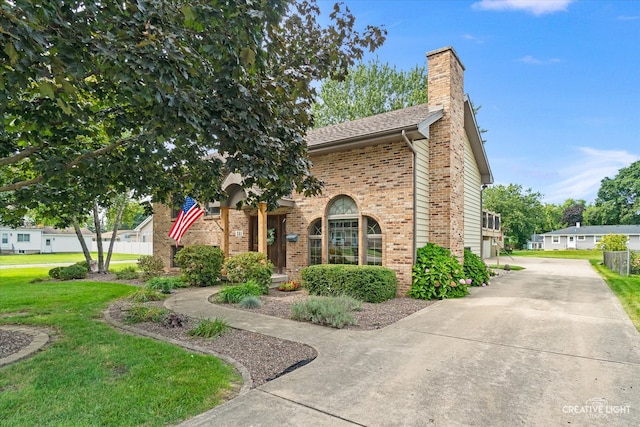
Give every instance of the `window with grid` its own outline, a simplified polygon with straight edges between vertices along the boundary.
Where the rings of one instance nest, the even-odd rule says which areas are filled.
[[[322,264],[322,221],[320,219],[313,221],[309,229],[309,265],[315,265]]]
[[[382,265],[382,234],[381,229],[377,221],[370,217],[365,216],[364,220],[366,232],[366,265]]]
[[[26,234],[18,233],[17,236],[17,241],[20,242],[30,242],[30,234]]]
[[[329,241],[328,244],[328,264],[359,264],[359,258],[358,245],[359,237],[358,214],[357,206],[354,200],[347,196],[340,196],[333,201],[329,207],[328,216]]]

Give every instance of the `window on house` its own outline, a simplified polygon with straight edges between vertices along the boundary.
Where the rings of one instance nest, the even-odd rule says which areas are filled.
[[[359,258],[358,248],[359,230],[358,224],[359,220],[357,207],[354,201],[350,197],[342,196],[335,199],[331,204],[328,211],[328,223],[329,235],[328,260],[329,264],[358,264]]]
[[[8,235],[7,233],[3,233],[2,236],[2,244],[8,244]]]
[[[382,265],[382,234],[381,229],[377,221],[370,217],[364,217],[364,225],[366,230],[366,265]]]
[[[183,247],[184,246],[172,246],[171,249],[171,253],[170,266],[171,268],[180,267],[176,264],[175,259],[175,258],[177,254]]]
[[[208,203],[206,209],[206,215],[209,216],[220,216],[220,207],[218,206],[214,206],[213,203]]]
[[[181,208],[172,208],[171,213],[171,219],[176,219],[178,217],[181,210]]]
[[[602,237],[601,235],[598,235],[594,236],[594,240],[596,244],[597,243],[601,241]]]
[[[20,242],[30,242],[30,234],[26,234],[18,233],[17,236],[17,241]]]
[[[46,239],[45,244],[47,246],[51,246],[51,239]]]
[[[309,265],[317,265],[322,263],[322,223],[321,219],[313,221],[309,229]]]
[[[559,244],[560,242],[560,236],[552,236],[552,243],[555,244]]]
[[[577,237],[578,242],[579,241],[583,241],[585,240],[585,236],[583,235],[581,235]]]

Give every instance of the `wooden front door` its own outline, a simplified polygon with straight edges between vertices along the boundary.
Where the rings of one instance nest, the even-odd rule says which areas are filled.
[[[274,273],[283,274],[286,268],[286,215],[267,215],[267,228],[268,232],[267,237],[268,241],[267,250],[267,256],[274,266]],[[258,252],[258,220],[257,216],[252,216],[250,226],[250,243],[249,250]],[[269,239],[271,235],[273,242]]]

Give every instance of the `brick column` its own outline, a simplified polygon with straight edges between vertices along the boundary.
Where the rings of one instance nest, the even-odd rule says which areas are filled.
[[[464,117],[464,92],[463,83],[464,67],[452,47],[446,47],[428,53],[428,103],[430,108],[443,106],[443,117],[431,126],[429,144],[429,170],[430,200],[429,241],[451,250],[452,254],[460,258],[464,256],[464,226],[463,222],[464,198],[464,148],[465,144]]]

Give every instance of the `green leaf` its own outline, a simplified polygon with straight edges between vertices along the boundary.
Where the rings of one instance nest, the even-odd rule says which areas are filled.
[[[11,65],[15,65],[17,62],[19,58],[19,56],[12,42],[6,42],[4,50],[5,52],[9,57]]]

